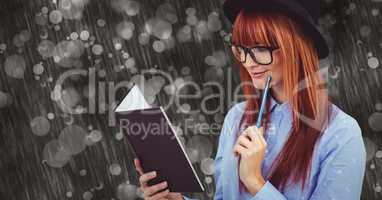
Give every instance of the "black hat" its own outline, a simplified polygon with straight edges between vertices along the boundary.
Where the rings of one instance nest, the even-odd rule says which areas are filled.
[[[292,17],[298,21],[302,27],[303,31],[311,38],[317,51],[319,59],[327,57],[329,53],[329,49],[327,44],[325,40],[320,32],[317,28],[319,15],[320,15],[320,0],[226,0],[223,5],[223,8],[225,15],[230,21],[233,24],[237,15],[238,15],[241,9],[252,10],[250,9],[270,10],[274,10],[285,11],[288,15]]]

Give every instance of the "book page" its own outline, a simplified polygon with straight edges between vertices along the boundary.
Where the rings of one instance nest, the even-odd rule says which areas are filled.
[[[115,112],[120,112],[127,111],[144,109],[151,108],[151,107],[147,102],[144,97],[144,96],[139,88],[137,84],[135,84],[129,92],[115,110]]]

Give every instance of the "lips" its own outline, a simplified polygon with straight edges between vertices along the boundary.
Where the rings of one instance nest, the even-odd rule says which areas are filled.
[[[265,70],[265,71],[258,72],[252,71],[252,74],[257,76],[263,74],[269,70]]]
[[[259,75],[265,73],[267,71],[264,71],[260,72],[251,72],[255,75]]]
[[[255,78],[259,78],[263,77],[263,76],[268,70],[260,72],[252,72],[252,76]]]

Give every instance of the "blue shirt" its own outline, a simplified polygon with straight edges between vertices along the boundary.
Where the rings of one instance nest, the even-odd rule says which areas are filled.
[[[360,199],[361,192],[366,163],[366,152],[360,127],[355,119],[344,112],[334,104],[330,103],[333,107],[332,111],[335,115],[327,128],[316,144],[315,150],[313,154],[311,166],[311,174],[307,180],[305,191],[301,191],[301,184],[290,185],[285,188],[284,192],[280,192],[272,183],[266,180],[265,184],[254,196],[247,191],[243,193],[239,193],[238,157],[234,157],[233,148],[236,138],[235,134],[239,126],[239,121],[245,109],[245,100],[233,106],[228,112],[224,120],[223,126],[219,138],[218,149],[214,160],[215,168],[214,176],[216,187],[214,198],[216,200],[306,200],[356,200]],[[267,143],[267,147],[262,165],[262,175],[266,179],[272,163],[277,155],[281,150],[291,128],[292,123],[292,113],[288,102],[278,104],[271,95],[271,113],[269,122],[265,137]],[[193,199],[183,196],[187,200]]]

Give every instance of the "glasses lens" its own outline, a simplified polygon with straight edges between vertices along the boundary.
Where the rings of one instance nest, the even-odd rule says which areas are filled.
[[[234,56],[236,56],[234,57],[240,61],[240,62],[244,62],[245,60],[245,52],[243,48],[242,47],[233,45],[231,48]]]
[[[261,64],[267,64],[271,63],[272,58],[271,57],[271,51],[269,49],[262,47],[256,47],[252,49],[251,52],[255,57],[256,61]]]

